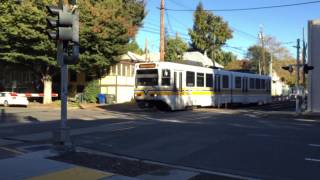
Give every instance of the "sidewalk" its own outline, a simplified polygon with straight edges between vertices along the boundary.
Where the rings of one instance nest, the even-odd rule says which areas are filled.
[[[158,166],[160,168],[149,171],[138,170],[140,174],[133,175],[138,166],[138,168],[147,168],[131,164],[133,166],[130,166],[117,162],[105,161],[104,165],[95,158],[97,157],[103,160],[111,157],[104,157],[100,155],[93,154],[89,154],[89,156],[83,160],[75,159],[73,158],[79,153],[73,153],[69,155],[57,156],[57,154],[50,150],[43,150],[41,151],[33,152],[10,158],[0,160],[0,180],[19,180],[23,179],[30,180],[105,180],[200,180],[209,179],[226,180],[249,179],[245,177],[236,176],[220,173],[213,174],[204,172],[200,172],[192,169],[177,168],[164,166],[165,164],[154,165],[150,164],[146,164],[143,166]],[[123,174],[133,174],[131,175],[121,175],[105,170],[103,166],[114,167],[116,170],[120,166],[128,166],[126,167],[122,167],[119,172],[126,172]],[[71,156],[62,162],[57,160],[51,160],[60,158],[64,156]],[[67,159],[74,159],[74,163],[67,163]],[[78,165],[80,161],[88,163]],[[93,163],[96,163],[93,168],[92,165]],[[119,161],[128,161],[123,159]],[[141,161],[137,161],[138,164]]]
[[[110,180],[114,179],[121,180],[134,180],[134,178],[127,177],[111,173],[88,168],[66,163],[55,161],[46,158],[48,157],[56,155],[48,150],[45,150],[21,155],[16,157],[5,159],[0,160],[0,170],[1,168],[0,179],[3,180],[18,180],[22,179],[33,180],[52,180],[57,179],[61,180],[68,179],[87,180],[106,179]]]

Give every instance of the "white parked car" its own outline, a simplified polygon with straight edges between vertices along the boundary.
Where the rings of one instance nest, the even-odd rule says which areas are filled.
[[[6,107],[6,106],[15,105],[19,105],[27,107],[29,103],[28,99],[27,98],[27,97],[18,96],[18,94],[13,92],[0,92],[0,105],[2,105]]]

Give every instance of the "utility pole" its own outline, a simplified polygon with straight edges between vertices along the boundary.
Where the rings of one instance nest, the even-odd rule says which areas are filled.
[[[273,69],[272,65],[273,67],[273,54],[271,53],[270,61],[269,68],[269,75],[271,78],[272,80],[272,76],[273,74],[272,73]]]
[[[297,47],[297,52],[296,69],[296,113],[298,116],[301,112],[300,105],[300,88],[299,84],[300,78],[300,71],[299,73],[300,69],[300,39],[297,39],[297,44],[296,49]]]
[[[164,61],[165,54],[164,45],[165,41],[165,37],[163,36],[165,36],[164,21],[164,0],[161,0],[160,9],[160,61]]]
[[[264,26],[260,25],[260,31],[259,35],[261,43],[261,48],[262,46],[261,53],[261,58],[259,60],[259,75],[261,75],[263,71],[265,73],[263,70],[264,69],[265,61],[265,53],[264,42],[263,27]]]

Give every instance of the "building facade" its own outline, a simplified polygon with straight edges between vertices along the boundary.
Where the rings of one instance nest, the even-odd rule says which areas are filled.
[[[313,112],[320,112],[320,94],[319,96],[320,88],[320,80],[319,76],[320,72],[320,50],[319,52],[320,46],[320,19],[316,20],[309,21],[308,26],[308,65],[310,65],[314,67],[314,69],[308,73],[308,111]]]

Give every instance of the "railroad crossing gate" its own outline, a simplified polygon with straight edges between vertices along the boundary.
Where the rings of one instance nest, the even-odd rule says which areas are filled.
[[[319,78],[320,70],[320,50],[319,52],[320,46],[320,19],[316,19],[318,20],[313,20],[309,21],[308,26],[308,65],[310,65],[314,67],[314,69],[308,73],[308,111],[313,112],[320,112],[320,77]]]

